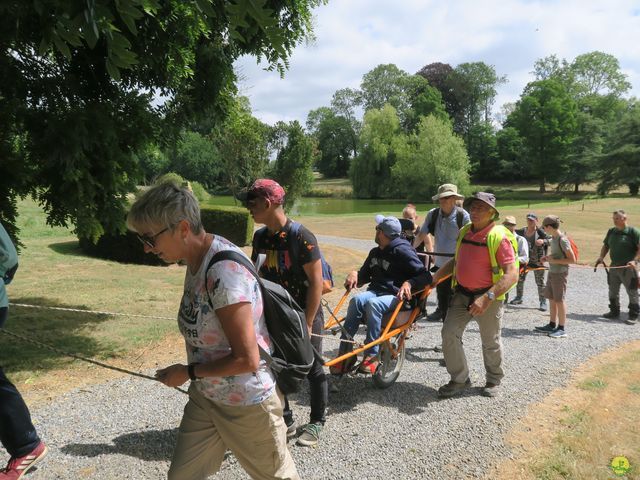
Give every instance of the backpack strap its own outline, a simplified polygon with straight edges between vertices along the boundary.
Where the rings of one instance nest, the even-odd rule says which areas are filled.
[[[247,269],[255,278],[262,292],[263,302],[266,295],[264,292],[265,288],[259,276],[250,260],[247,259],[244,255],[232,250],[222,250],[213,255],[206,268],[205,273],[205,285],[208,272],[213,265],[219,261],[228,260],[236,262]],[[259,354],[261,359],[265,361],[267,365],[271,368],[274,361],[270,353],[263,349],[258,342]],[[209,297],[209,303],[211,304],[210,292],[207,288],[207,294]]]
[[[431,219],[428,225],[428,233],[429,233],[433,236],[435,236],[435,228],[437,221],[438,218],[440,214],[440,209],[441,208],[437,207],[433,210],[432,216],[431,214]]]
[[[428,226],[428,231],[431,235],[435,236],[435,231],[436,223],[440,214],[440,207],[435,208]],[[456,212],[456,221],[459,231],[463,227],[464,223],[464,210],[456,206],[455,208]]]
[[[298,262],[299,254],[299,250],[298,237],[301,224],[292,220],[291,219],[288,234],[289,238],[288,239],[288,244],[290,259],[292,263],[292,267],[303,271],[301,264],[300,266]]]
[[[456,208],[457,213],[456,218],[459,231],[462,228],[464,220],[464,210],[456,206],[455,208]]]

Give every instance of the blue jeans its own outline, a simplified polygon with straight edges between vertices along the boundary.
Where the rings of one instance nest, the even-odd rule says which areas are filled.
[[[18,457],[23,456],[29,453],[39,444],[40,440],[32,423],[29,411],[22,397],[14,385],[7,379],[1,365],[0,368],[0,441],[9,454],[13,457]],[[8,308],[3,306],[0,310],[0,328],[2,328],[8,315]]]
[[[396,307],[398,300],[395,295],[384,295],[378,296],[374,291],[365,291],[353,297],[350,301],[344,323],[344,327],[351,337],[355,335],[363,319],[366,318],[367,330],[365,345],[379,338],[381,333],[383,315],[392,309]],[[353,343],[341,342],[339,353],[344,354],[350,352],[353,348]],[[367,351],[367,355],[376,355],[378,351],[378,344]],[[342,339],[347,339],[343,332]]]

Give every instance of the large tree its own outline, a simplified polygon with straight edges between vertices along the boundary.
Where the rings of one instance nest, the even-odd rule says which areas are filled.
[[[425,66],[416,73],[425,78],[431,86],[435,88],[440,92],[445,109],[451,119],[459,118],[461,107],[457,96],[452,84],[452,74],[454,70],[451,65],[439,62],[435,62]]]
[[[343,116],[337,115],[329,108],[323,107],[309,113],[307,124],[311,134],[315,137],[319,151],[316,163],[318,170],[326,177],[345,177],[348,173],[351,159],[355,153],[354,141],[355,133],[349,120]]]
[[[294,121],[287,124],[281,122],[275,127],[281,130],[278,135],[284,140],[272,167],[271,175],[284,187],[286,194],[286,203],[285,208],[289,211],[294,205],[296,200],[309,190],[313,181],[312,167],[315,153],[313,141],[305,132],[298,121]]]
[[[433,114],[443,119],[447,117],[439,92],[433,87],[421,75],[411,75],[392,64],[380,64],[362,77],[360,97],[365,112],[372,109],[382,109],[387,103],[395,109],[404,129],[408,131],[415,127],[420,116]]]
[[[228,117],[213,130],[209,137],[217,149],[221,165],[226,188],[218,189],[224,191],[228,189],[234,196],[238,189],[245,186],[263,174],[269,162],[269,142],[271,138],[272,132],[269,126],[263,123],[252,115],[249,100],[245,97],[237,97],[230,107]]]
[[[104,232],[122,229],[127,192],[131,191],[140,177],[140,170],[134,153],[146,147],[152,139],[171,139],[170,131],[176,132],[203,113],[208,118],[223,118],[235,84],[233,63],[241,54],[252,54],[267,60],[269,66],[283,73],[294,47],[311,34],[311,10],[322,0],[155,0],[29,1],[10,0],[0,3],[0,146],[0,215],[15,236],[16,200],[18,196],[32,194],[45,208],[48,222],[53,225],[74,224],[79,235],[96,239]]]
[[[514,110],[507,120],[507,126],[512,126],[516,128],[523,140],[532,169],[532,173],[539,183],[541,192],[546,192],[545,185],[547,181],[553,181],[558,179],[566,169],[567,157],[571,143],[575,137],[577,125],[576,119],[577,109],[575,102],[561,83],[553,79],[530,82],[526,87]]]
[[[451,122],[432,115],[420,119],[415,132],[408,135],[405,142],[396,142],[395,149],[397,159],[391,167],[391,174],[398,194],[411,201],[430,199],[436,192],[439,184],[450,183],[456,184],[461,191],[467,190],[469,183],[469,162],[463,141],[452,132]]]
[[[640,107],[634,98],[628,105],[628,109],[612,131],[605,153],[600,157],[600,166],[602,173],[602,179],[598,187],[599,193],[604,194],[621,185],[627,186],[631,195],[638,195],[640,187]]]
[[[391,105],[387,104],[381,109],[371,109],[365,113],[360,141],[359,155],[352,161],[350,173],[354,194],[357,198],[382,198],[392,196],[394,192],[393,185],[389,182],[391,169],[396,159],[396,151],[405,141],[405,136],[400,124],[397,112]]]

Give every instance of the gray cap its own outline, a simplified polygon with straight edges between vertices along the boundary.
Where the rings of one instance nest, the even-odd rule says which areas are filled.
[[[499,213],[495,206],[496,200],[495,196],[491,193],[483,192],[478,192],[473,195],[465,200],[463,206],[465,210],[469,211],[470,206],[473,201],[481,201],[490,206],[495,212],[494,219],[499,218]]]
[[[402,230],[400,222],[397,217],[390,216],[386,217],[382,215],[376,215],[375,220],[378,227],[387,237],[391,238],[395,238],[400,236]]]
[[[438,187],[438,193],[434,196],[432,198],[433,201],[437,201],[441,198],[445,198],[449,197],[454,196],[460,199],[462,199],[465,197],[459,194],[458,193],[457,186],[453,184],[444,184]]]

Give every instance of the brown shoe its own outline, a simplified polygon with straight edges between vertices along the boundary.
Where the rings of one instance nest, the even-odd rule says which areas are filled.
[[[495,384],[493,383],[487,382],[485,386],[483,388],[481,392],[481,395],[487,397],[495,397],[498,395],[499,391],[499,384]]]

